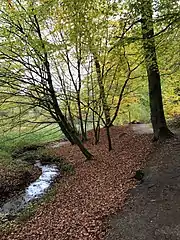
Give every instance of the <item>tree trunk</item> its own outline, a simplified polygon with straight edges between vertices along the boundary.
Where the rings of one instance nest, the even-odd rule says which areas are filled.
[[[73,129],[74,127],[75,131],[77,131],[75,125],[74,124],[74,120],[72,115],[70,105],[68,101],[67,103],[68,113],[69,117],[68,117],[72,127]]]
[[[59,126],[62,131],[67,138],[71,143],[73,145],[74,145],[74,141],[70,134],[69,133],[66,129],[62,122],[61,121],[60,119],[58,122],[58,124]]]
[[[78,111],[80,123],[81,133],[82,137],[82,141],[87,141],[87,137],[86,133],[84,129],[83,120],[81,108],[80,95],[80,94],[78,91],[77,97]]]
[[[58,115],[61,120],[61,122],[60,122],[62,126],[61,127],[62,131],[72,139],[73,139],[73,143],[77,145],[85,156],[87,160],[90,160],[92,156],[92,154],[86,149],[77,135],[75,131],[67,121],[65,117],[61,111],[61,110],[58,105],[58,104],[53,87],[50,81],[49,82],[51,86],[51,94],[55,111],[57,115]]]
[[[112,149],[112,143],[110,133],[110,127],[108,126],[106,126],[106,130],[108,141],[108,146],[110,152]]]
[[[162,137],[164,138],[168,137],[172,135],[171,131],[168,129],[164,113],[162,97],[161,86],[160,74],[157,61],[155,42],[154,36],[153,19],[152,0],[141,0],[141,24],[143,40],[143,44],[145,60],[147,73],[148,77],[149,91],[150,106],[151,114],[151,120],[154,133],[154,140],[157,140]]]
[[[47,55],[47,53],[45,53],[45,62],[44,64],[46,68],[47,74],[47,79],[52,100],[53,106],[54,109],[56,114],[61,121],[59,122],[59,126],[60,124],[62,130],[66,136],[71,138],[72,139],[74,144],[78,145],[78,146],[82,152],[85,156],[87,160],[90,160],[92,158],[92,154],[86,149],[77,135],[76,131],[71,126],[68,122],[64,115],[59,107],[58,103],[54,89],[52,82],[51,74],[48,60]]]
[[[99,61],[96,55],[94,53],[94,58],[96,70],[98,83],[100,91],[100,95],[102,103],[104,115],[105,115],[106,125],[109,126],[110,126],[111,123],[110,112],[107,101],[104,87],[102,74],[101,73],[101,69]]]

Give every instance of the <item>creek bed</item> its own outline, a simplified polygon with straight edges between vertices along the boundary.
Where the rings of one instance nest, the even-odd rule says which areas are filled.
[[[41,198],[43,196],[54,181],[56,177],[60,174],[59,171],[58,167],[54,164],[52,164],[42,165],[40,161],[36,161],[35,166],[41,169],[42,173],[38,179],[30,184],[28,187],[26,187],[24,191],[17,196],[8,199],[0,209],[0,220],[4,219],[8,220],[8,216],[14,216],[19,212],[25,208],[31,201]]]

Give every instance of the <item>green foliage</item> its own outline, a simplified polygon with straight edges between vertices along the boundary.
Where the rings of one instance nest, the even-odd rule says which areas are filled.
[[[67,162],[66,161],[66,160],[59,156],[55,155],[52,149],[48,148],[43,148],[45,149],[40,149],[38,150],[41,160],[42,163],[55,163],[59,168],[61,172],[61,174],[74,174],[75,172],[74,166],[71,164]]]
[[[128,83],[123,94],[119,113],[115,122],[116,124],[129,121],[129,118],[144,121],[149,121],[149,105],[146,68],[143,62],[143,53],[141,34],[141,28],[139,23],[140,9],[143,5],[141,1],[107,1],[83,0],[79,1],[73,0],[64,0],[60,3],[56,0],[40,0],[36,2],[32,1],[14,2],[12,9],[3,3],[3,10],[0,15],[1,24],[0,35],[0,57],[1,63],[0,74],[0,111],[8,110],[8,116],[0,117],[2,127],[11,129],[26,126],[30,122],[35,125],[37,121],[40,124],[47,121],[56,121],[48,86],[42,80],[46,80],[46,72],[44,68],[44,53],[47,53],[56,94],[57,100],[64,114],[76,126],[80,121],[80,108],[84,123],[85,118],[92,121],[93,117],[97,122],[100,114],[102,123],[102,100],[94,60],[95,55],[99,61],[101,78],[105,92],[105,99],[112,118],[116,110],[118,101],[125,80],[129,77]],[[179,85],[179,40],[178,21],[180,10],[178,1],[163,0],[153,1],[154,21],[154,26],[156,37],[156,45],[159,68],[161,73],[163,94],[166,116],[171,117],[180,113],[178,83]],[[27,144],[31,141],[35,143],[42,140],[41,134],[28,137],[25,143],[19,141],[19,145]],[[42,110],[37,114],[32,114],[33,109]],[[41,31],[41,37],[38,33],[38,26]],[[79,108],[78,98],[81,102]],[[48,141],[48,136],[43,141]]]
[[[18,223],[21,223],[26,221],[30,219],[35,213],[37,211],[38,205],[34,203],[30,203],[26,208],[19,213],[16,219],[17,224]]]
[[[1,135],[0,142],[0,167],[6,168],[5,169],[10,172],[18,172],[22,170],[22,171],[31,170],[32,166],[26,162],[25,161],[17,160],[16,161],[12,159],[11,155],[13,151],[19,148],[23,148],[25,146],[31,145],[33,144],[38,145],[45,144],[45,143],[60,139],[63,136],[59,136],[59,132],[55,131],[51,126],[49,129],[43,129],[37,132],[32,133],[19,136],[19,132],[15,132],[15,131],[7,133],[3,135]]]
[[[70,175],[68,174],[73,175],[75,174],[75,169],[73,165],[69,163],[64,163],[63,165],[62,163],[61,169],[62,173]]]
[[[61,139],[63,136],[64,135],[60,135],[60,133],[58,129],[52,126],[38,130],[37,128],[35,132],[31,131],[31,127],[30,129],[26,129],[22,132],[19,132],[16,130],[2,134],[1,133],[0,142],[0,146],[1,152],[2,154],[11,153],[14,149],[29,145],[35,144],[39,145],[45,143]]]

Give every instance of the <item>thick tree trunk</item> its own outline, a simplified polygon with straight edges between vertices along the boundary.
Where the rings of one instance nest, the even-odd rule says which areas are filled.
[[[153,128],[154,134],[154,140],[157,140],[162,137],[164,138],[171,136],[172,134],[168,128],[166,122],[165,116],[164,113],[162,97],[161,86],[160,74],[157,61],[155,42],[154,36],[153,19],[152,0],[141,0],[141,17],[142,15],[141,24],[143,40],[144,53],[146,66],[148,78],[149,90],[150,107],[151,113],[151,120]]]

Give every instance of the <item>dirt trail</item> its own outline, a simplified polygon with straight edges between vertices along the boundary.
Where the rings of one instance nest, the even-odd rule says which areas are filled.
[[[145,174],[144,182],[131,191],[131,197],[126,203],[124,209],[117,214],[109,218],[110,229],[107,234],[105,239],[108,240],[160,240],[166,239],[171,240],[180,240],[180,135],[179,137],[168,142],[164,146],[159,146],[156,152],[151,155],[148,163],[144,170]]]
[[[153,130],[150,124],[133,124],[132,127],[133,131],[138,134],[152,134],[153,132]]]

